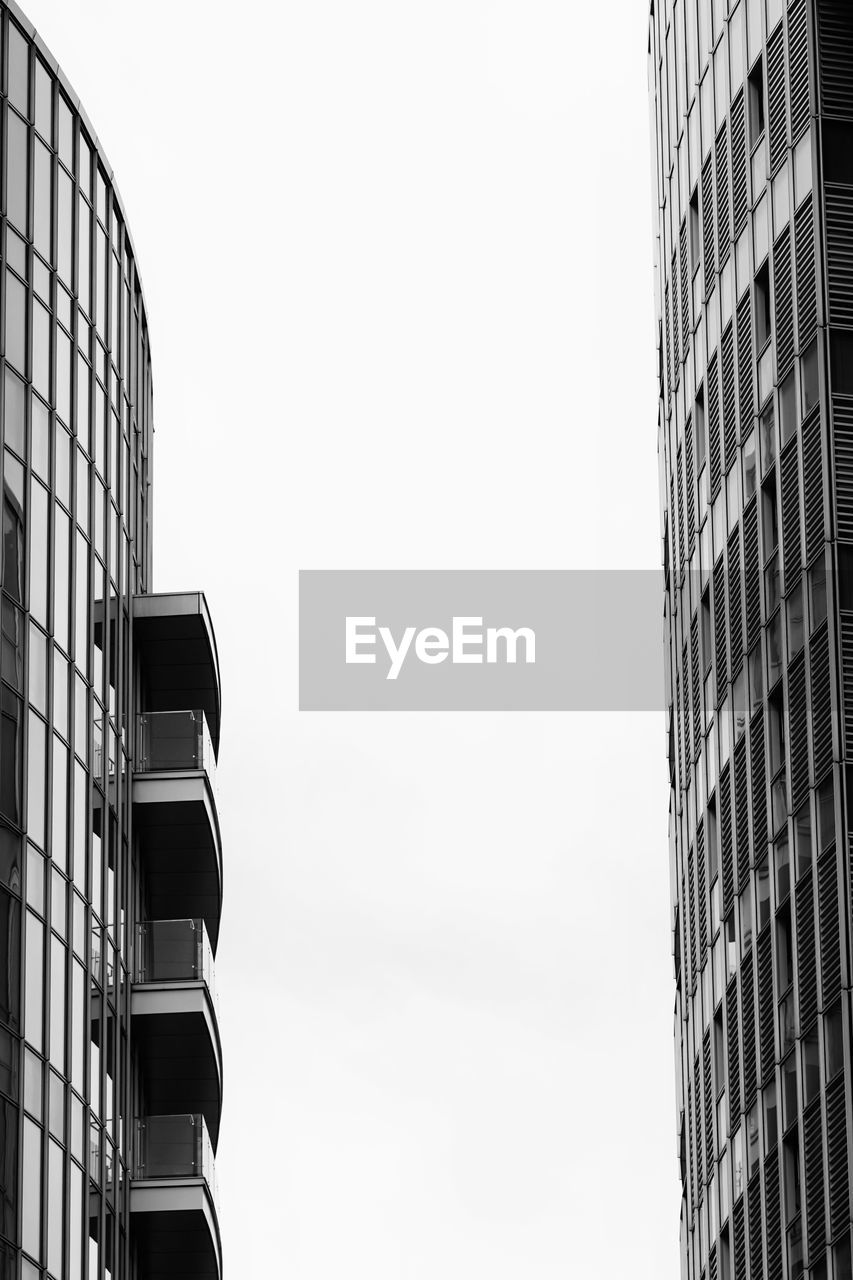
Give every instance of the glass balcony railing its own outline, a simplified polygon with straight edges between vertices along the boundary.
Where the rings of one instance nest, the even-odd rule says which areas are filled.
[[[213,786],[215,778],[215,758],[205,713],[199,710],[143,712],[138,718],[138,737],[137,768],[141,772],[205,770]]]
[[[218,1198],[213,1150],[204,1117],[198,1113],[163,1116],[150,1116],[137,1121],[136,1145],[133,1175],[136,1180],[188,1179],[203,1178],[208,1184],[218,1213]]]
[[[149,921],[138,925],[137,954],[134,980],[140,983],[157,983],[191,981],[202,981],[206,983],[215,1002],[215,988],[213,954],[204,921],[200,919],[176,919],[163,921]]]

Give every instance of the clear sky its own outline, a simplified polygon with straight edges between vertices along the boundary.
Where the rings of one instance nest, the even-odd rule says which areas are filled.
[[[247,0],[231,7],[212,0],[29,0],[25,8],[79,92],[117,174],[147,294],[155,377],[155,589],[205,589],[217,628],[223,679],[222,813],[226,899],[218,967],[227,1073],[219,1167],[226,1274],[308,1280],[563,1280],[571,1276],[675,1278],[679,1274],[664,723],[661,715],[300,715],[296,708],[296,576],[299,568],[656,568],[659,558],[645,0],[574,4],[561,0]]]

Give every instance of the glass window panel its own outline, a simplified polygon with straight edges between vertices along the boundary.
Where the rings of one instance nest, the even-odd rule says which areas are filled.
[[[28,795],[27,830],[29,837],[36,843],[43,846],[45,838],[45,768],[46,734],[45,724],[32,710],[29,714],[28,729],[28,755],[27,759]]]
[[[69,641],[70,585],[69,580],[70,536],[70,519],[63,509],[55,504],[54,512],[54,635],[56,640],[67,652],[70,648]]]
[[[58,1276],[62,1274],[62,1231],[64,1219],[64,1165],[62,1149],[52,1139],[49,1143],[48,1176],[47,1254],[47,1263],[49,1271]]]
[[[28,690],[30,703],[43,714],[47,715],[47,638],[32,621],[29,628],[29,673]]]
[[[78,668],[85,674],[87,667],[87,636],[89,593],[89,546],[82,534],[78,531],[76,535],[75,553],[76,557],[75,622],[75,658]]]
[[[85,1043],[84,1039],[85,1019],[85,971],[80,963],[75,959],[72,966],[72,999],[70,1016],[71,1028],[71,1083],[78,1092],[83,1093],[85,1076]],[[72,1122],[74,1119],[74,1112],[72,1107]]]
[[[22,769],[22,701],[5,686],[0,692],[0,734],[2,738],[2,768],[0,772],[0,810],[16,824],[21,823]]]
[[[53,744],[54,754],[52,776],[52,856],[55,864],[64,870],[67,865],[67,842],[68,838],[67,799],[68,750],[60,740],[54,735]]]
[[[83,760],[84,764],[88,764],[89,754],[88,745],[89,741],[88,732],[89,725],[88,704],[88,692],[86,684],[80,674],[75,674],[75,720],[74,729],[76,754]]]
[[[24,628],[24,615],[10,600],[4,597],[0,602],[0,675],[17,692],[23,693],[23,678],[24,656],[23,650]]]
[[[71,423],[71,371],[72,357],[71,340],[61,328],[56,328],[56,394],[55,398],[57,415],[67,424]]]
[[[22,466],[9,451],[4,451],[3,528],[3,586],[12,598],[21,603],[24,574],[24,472]]]
[[[87,774],[79,762],[75,760],[74,771],[74,807],[73,830],[73,863],[74,883],[85,893],[86,835],[88,829]]]
[[[24,1106],[36,1119],[41,1120],[42,1114],[42,1062],[28,1047],[25,1052],[24,1083]]]
[[[65,737],[68,738],[68,677],[69,667],[64,655],[58,650],[54,650],[53,673],[53,718],[54,728]]]
[[[40,914],[44,914],[44,859],[41,853],[32,845],[28,843],[27,850],[27,904]]]
[[[27,246],[24,240],[7,224],[6,235],[6,256],[7,264],[13,268],[19,276],[26,279],[27,273]]]
[[[48,495],[43,486],[34,478],[31,482],[29,590],[30,608],[33,615],[43,626],[47,627],[47,597],[48,585],[47,578],[49,549],[48,536]]]
[[[27,1040],[39,1054],[43,1048],[43,1031],[42,1022],[44,977],[43,970],[44,926],[29,910],[26,917],[26,965],[24,1031]]]
[[[51,168],[51,153],[37,138],[34,144],[34,156],[33,238],[36,249],[49,263],[52,259],[51,244],[52,175]]]
[[[73,169],[73,116],[69,106],[60,93],[58,109],[58,150],[60,158],[69,170]]]
[[[809,129],[797,144],[794,150],[794,185],[795,205],[798,207],[812,189],[811,134]]]
[[[15,24],[10,22],[8,28],[7,55],[7,90],[9,99],[26,117],[29,113],[29,44]]]
[[[51,936],[50,1018],[50,1061],[57,1070],[64,1074],[65,1068],[66,959],[66,947],[55,936]]]
[[[33,300],[33,343],[32,362],[33,370],[32,377],[34,387],[46,400],[50,401],[50,350],[51,320],[50,313],[38,302]]]
[[[22,458],[26,457],[26,395],[24,382],[8,368],[5,372],[4,395],[4,438],[6,446],[12,449]]]
[[[78,200],[78,267],[78,298],[80,306],[87,315],[91,313],[90,253],[91,221],[91,210],[81,194]],[[81,145],[81,159],[85,151]]]
[[[42,1163],[41,1130],[30,1118],[25,1116],[23,1126],[24,1137],[23,1148],[22,1214],[22,1247],[34,1258],[41,1261],[41,1233],[42,1211],[41,1199]]]
[[[52,144],[52,79],[42,62],[36,58],[35,67],[35,123],[38,130],[48,143]]]
[[[55,455],[55,489],[56,495],[64,504],[67,508],[71,508],[71,452],[72,442],[70,437],[58,421],[54,423]]]
[[[11,111],[7,113],[7,214],[12,223],[26,236],[27,232],[28,153],[27,139],[28,131],[23,121]]]
[[[26,291],[23,284],[7,269],[6,277],[5,353],[7,360],[26,375]]]
[[[68,287],[72,288],[73,230],[73,188],[71,179],[61,168],[58,173],[57,243],[57,265],[60,277]]]
[[[34,395],[31,400],[31,412],[32,464],[34,470],[48,487],[50,483],[50,428],[49,411],[42,401]]]
[[[83,1172],[73,1163],[69,1166],[70,1172],[69,1242],[69,1280],[82,1280],[83,1274],[83,1184]]]

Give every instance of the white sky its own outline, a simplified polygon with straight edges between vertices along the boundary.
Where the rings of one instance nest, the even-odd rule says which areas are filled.
[[[665,746],[662,715],[301,715],[296,710],[296,575],[299,567],[652,568],[659,564],[645,0],[579,4],[542,0],[308,0],[227,5],[209,0],[28,0],[27,11],[78,91],[115,167],[145,282],[154,352],[156,420],[155,588],[204,588],[217,626],[225,699],[220,779],[227,895],[218,965],[226,1059],[225,1107],[218,1165],[226,1273],[306,1280],[517,1280],[636,1275],[676,1280],[678,1209],[668,917]]]

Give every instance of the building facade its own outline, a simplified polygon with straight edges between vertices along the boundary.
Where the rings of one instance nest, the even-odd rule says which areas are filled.
[[[649,18],[649,71],[656,218],[656,298],[660,382],[659,439],[667,649],[672,919],[676,986],[675,1029],[683,1277],[851,1280],[851,842],[853,730],[853,7],[845,0],[655,0]]]
[[[0,2],[0,490],[2,494],[0,698],[0,1052],[0,1280],[138,1280],[189,1275],[218,1280],[222,1267],[213,1158],[221,1119],[222,1065],[213,971],[221,908],[221,847],[214,786],[219,737],[220,691],[215,639],[203,596],[151,594],[151,514],[152,389],[149,335],[134,250],[109,166],[79,102],[50,54],[15,4]]]

